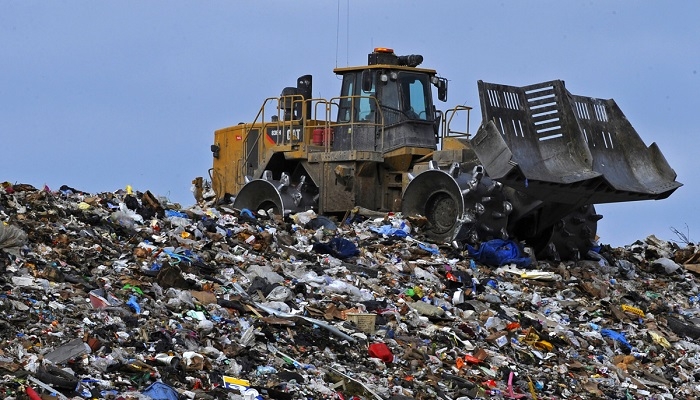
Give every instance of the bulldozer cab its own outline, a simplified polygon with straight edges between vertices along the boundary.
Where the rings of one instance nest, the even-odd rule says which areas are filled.
[[[385,126],[390,126],[402,121],[432,121],[434,117],[431,88],[427,74],[403,71],[384,71],[365,70],[352,73],[344,74],[338,115],[336,119],[340,122],[376,120],[376,104],[378,103],[385,113],[394,116],[385,121]],[[376,98],[377,102],[370,101],[372,97]],[[351,101],[356,97],[357,101]]]
[[[447,94],[446,79],[436,77],[436,70],[417,68],[423,57],[418,55],[396,56],[391,49],[378,48],[368,56],[368,66],[335,69],[335,73],[342,76],[341,92],[339,97],[336,123],[338,124],[333,150],[364,150],[388,152],[404,147],[414,147],[435,149],[440,118],[440,114],[433,104],[432,85],[437,86],[440,99],[446,100]]]

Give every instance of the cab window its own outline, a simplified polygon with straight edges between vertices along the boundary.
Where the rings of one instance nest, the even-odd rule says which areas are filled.
[[[339,104],[339,109],[338,122],[347,122],[351,121],[352,115],[352,110],[353,106],[351,97],[354,93],[355,87],[355,82],[356,74],[348,73],[343,76],[343,79],[341,91],[341,98]]]
[[[374,113],[376,106],[376,102],[369,97],[376,97],[375,79],[374,79],[370,90],[366,92],[362,90],[361,83],[361,73],[347,73],[343,76],[343,80],[341,92],[341,99],[339,103],[339,111],[338,122],[366,121],[374,118]]]
[[[401,72],[399,75],[399,86],[401,91],[402,103],[402,110],[410,119],[429,120],[433,119],[430,104],[430,89],[427,75],[418,74],[407,72]]]
[[[366,121],[373,120],[375,115],[376,103],[372,97],[376,97],[375,79],[373,79],[371,89],[367,91],[362,90],[361,85],[357,85],[357,89],[362,93],[358,93],[361,97],[357,99],[358,105],[358,120],[362,121]],[[362,79],[359,75],[357,79]]]

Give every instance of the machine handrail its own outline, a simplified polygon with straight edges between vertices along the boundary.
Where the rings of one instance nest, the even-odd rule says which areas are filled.
[[[379,137],[382,148],[378,150],[383,152],[384,134],[384,116],[382,108],[377,98],[372,96],[351,95],[353,96],[340,96],[329,99],[326,116],[328,121],[330,121],[332,112],[330,108],[335,107],[340,108],[340,101],[344,99],[350,99],[351,103],[351,110],[355,110],[356,101],[363,98],[368,99],[375,104],[374,112],[378,115],[378,122],[368,121],[360,121],[356,120],[354,111],[351,113],[349,121],[332,123],[331,127],[337,127],[357,125],[368,126],[373,126],[379,129]],[[351,131],[351,148],[355,148],[354,136]]]
[[[471,133],[469,132],[470,122],[470,113],[473,108],[469,106],[458,105],[445,111],[444,120],[443,118],[441,137],[466,137],[468,140],[471,136]],[[467,111],[466,132],[462,132],[456,131],[451,130],[451,124],[454,118],[459,111]]]
[[[375,96],[361,96],[357,95],[334,97],[330,99],[320,98],[306,99],[299,95],[282,96],[266,98],[251,124],[246,124],[245,141],[254,129],[259,129],[254,141],[249,147],[250,151],[246,149],[238,167],[244,168],[253,152],[257,150],[259,159],[263,159],[265,155],[265,146],[260,146],[261,139],[270,125],[274,126],[276,130],[284,132],[295,127],[300,127],[304,133],[307,127],[306,115],[307,107],[313,107],[312,120],[323,121],[322,125],[316,126],[328,130],[338,127],[357,125],[373,126],[378,129],[380,143],[382,147],[378,151],[383,151],[384,135],[384,111]],[[351,109],[355,109],[357,102],[363,98],[373,102],[374,106],[373,112],[377,114],[378,120],[366,121],[358,121],[353,111],[350,116],[350,120],[346,122],[333,121],[334,108],[340,107],[340,100],[350,99]],[[292,136],[283,135],[276,145],[281,146],[289,145],[301,141],[310,143],[311,139],[307,137],[301,140]],[[293,111],[300,104],[301,118],[285,118],[285,108],[281,105],[285,104],[291,107],[286,108]],[[277,115],[267,121],[265,109],[276,101]],[[332,143],[330,135],[324,135],[323,152],[330,152]],[[354,147],[354,137],[351,135],[351,143]],[[323,113],[323,118],[318,117]],[[245,174],[237,174],[241,176]]]
[[[244,136],[246,141],[250,135],[256,124],[260,124],[260,128],[254,142],[250,147],[251,150],[245,152],[241,164],[246,165],[248,160],[252,154],[254,148],[258,150],[258,159],[264,158],[264,151],[263,146],[258,145],[265,132],[266,128],[273,123],[278,131],[286,131],[287,126],[290,130],[295,125],[304,125],[304,118],[290,119],[286,119],[283,115],[285,108],[280,105],[285,101],[290,101],[291,105],[290,109],[294,110],[297,105],[301,103],[301,116],[305,115],[307,105],[306,101],[302,95],[286,95],[288,96],[270,97],[265,99],[252,123],[246,124],[247,128]],[[271,118],[271,122],[266,122],[265,113],[266,108],[269,106],[269,102],[276,102],[276,107],[277,113],[275,121]],[[283,135],[281,145],[288,145],[286,135]],[[290,142],[294,141],[290,134]]]

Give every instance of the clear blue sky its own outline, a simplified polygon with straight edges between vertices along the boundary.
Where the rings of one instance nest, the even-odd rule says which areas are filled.
[[[434,68],[451,81],[449,105],[464,104],[476,107],[471,128],[475,132],[480,120],[476,80],[520,86],[560,78],[574,94],[615,99],[646,144],[656,141],[685,186],[666,200],[598,206],[605,218],[598,223],[601,242],[622,246],[653,233],[664,239],[678,239],[669,228],[688,229],[692,240],[700,241],[700,221],[697,204],[699,178],[700,120],[700,3],[695,1],[652,2],[648,1],[468,1],[323,1],[186,2],[178,1],[11,1],[0,2],[0,180],[57,188],[64,184],[89,192],[113,191],[131,184],[135,189],[165,196],[186,206],[193,203],[190,188],[193,177],[205,176],[211,164],[210,146],[215,129],[252,119],[264,98],[278,95],[284,86],[293,86],[298,75],[314,74],[314,95],[333,97],[339,93],[339,83],[331,71],[336,66],[363,64],[372,47],[392,47],[400,54],[423,54],[425,67]]]

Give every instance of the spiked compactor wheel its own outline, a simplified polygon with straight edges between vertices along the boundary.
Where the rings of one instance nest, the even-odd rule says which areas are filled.
[[[602,215],[596,213],[593,205],[585,205],[576,210],[560,220],[552,227],[550,237],[543,243],[537,243],[537,257],[542,259],[563,260],[576,260],[584,257],[589,250],[598,245],[596,239],[597,225],[597,221],[601,219]]]

